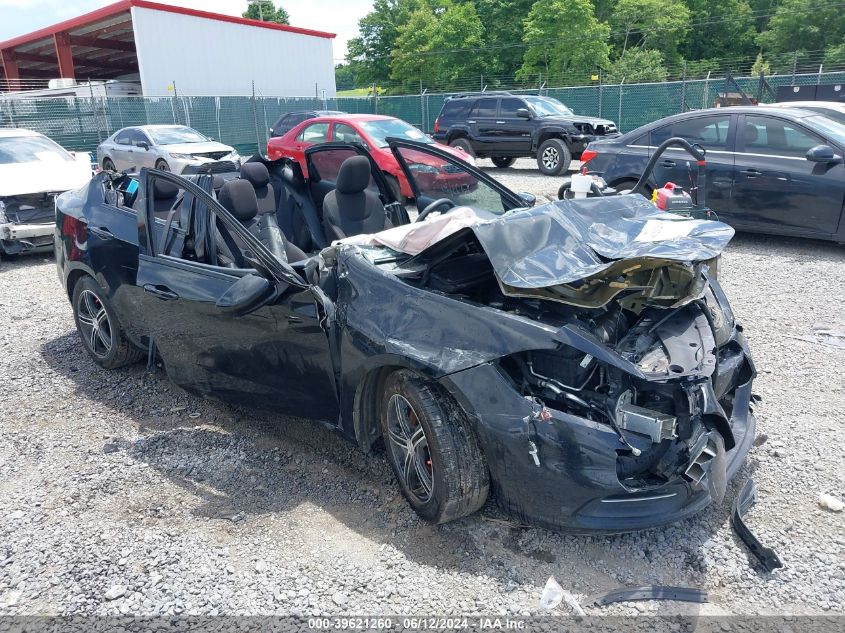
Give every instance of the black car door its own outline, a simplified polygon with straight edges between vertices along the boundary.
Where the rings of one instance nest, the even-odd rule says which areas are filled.
[[[484,97],[477,100],[469,115],[468,123],[471,131],[471,143],[475,152],[486,153],[496,149],[499,136],[499,132],[497,124],[498,104],[498,97]]]
[[[496,121],[496,125],[498,132],[498,138],[497,148],[504,151],[503,155],[514,154],[525,154],[530,151],[532,140],[532,125],[529,119],[516,115],[521,109],[530,112],[526,103],[521,99],[514,97],[504,97],[500,99],[498,117]]]
[[[140,175],[145,219],[139,230],[140,251],[136,284],[142,305],[137,316],[154,342],[170,378],[186,390],[218,397],[231,402],[263,407],[283,413],[335,423],[339,416],[333,357],[329,342],[331,304],[319,288],[305,282],[288,264],[277,259],[208,194],[179,176],[146,169]],[[183,196],[173,215],[163,220],[155,217],[149,194],[156,179],[164,179],[181,188]],[[263,295],[255,295],[253,289],[266,285]]]
[[[723,113],[695,116],[676,121],[670,126],[665,126],[652,131],[650,142],[652,154],[659,144],[671,137],[680,137],[693,144],[701,145],[706,151],[706,201],[708,206],[716,212],[720,219],[727,219],[730,212],[731,189],[734,178],[734,142],[736,122],[737,117],[727,111]],[[695,159],[681,148],[668,148],[655,166],[653,179],[656,186],[661,187],[670,181],[688,190],[696,186],[698,166]]]
[[[837,231],[845,197],[845,166],[842,161],[826,164],[811,162],[806,157],[808,150],[819,145],[829,144],[822,136],[795,121],[770,115],[755,115],[747,114],[740,117],[736,154],[737,172],[733,190],[730,221],[739,228],[776,233],[828,237]]]

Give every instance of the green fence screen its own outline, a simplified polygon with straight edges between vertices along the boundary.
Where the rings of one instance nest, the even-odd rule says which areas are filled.
[[[309,109],[334,109],[352,113],[377,113],[401,118],[427,132],[433,131],[435,119],[450,93],[424,93],[416,95],[365,97],[341,97],[325,100],[314,98],[181,96],[165,97],[62,97],[30,99],[21,96],[0,95],[0,127],[23,127],[43,133],[68,149],[80,151],[95,151],[98,144],[117,130],[130,125],[176,123],[188,125],[208,136],[235,147],[244,155],[266,151],[269,128],[286,112]],[[557,98],[579,114],[602,117],[615,121],[623,132],[675,113],[712,106],[719,92],[733,91],[722,78],[716,79],[621,85],[564,87],[544,89],[542,94]],[[845,72],[770,76],[767,80],[774,90],[779,86],[845,82]],[[736,80],[746,93],[753,95],[758,91],[759,79],[750,77]]]

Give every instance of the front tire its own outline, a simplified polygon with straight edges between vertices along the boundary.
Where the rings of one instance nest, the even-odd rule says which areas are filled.
[[[515,162],[517,158],[509,157],[492,157],[491,159],[494,164],[497,168],[508,168],[512,166]]]
[[[547,140],[540,145],[537,154],[537,162],[539,170],[544,174],[554,176],[559,174],[568,170],[572,160],[571,153],[565,143],[561,139],[553,138]]]
[[[470,142],[467,138],[463,137],[459,137],[452,140],[449,144],[451,147],[463,149],[469,156],[475,157],[475,153]]]
[[[104,158],[102,164],[102,169],[105,171],[116,171],[115,165],[114,165],[113,161],[109,158]]]
[[[137,362],[143,357],[143,353],[132,345],[125,336],[114,310],[100,286],[90,277],[84,277],[74,287],[72,304],[75,323],[84,347],[95,363],[106,369],[113,369]]]
[[[163,159],[159,159],[155,164],[155,168],[161,171],[163,171],[167,172],[171,171],[170,168],[169,164],[164,160]]]
[[[486,463],[474,433],[463,411],[441,388],[409,370],[399,370],[387,377],[380,399],[380,423],[388,457],[403,494],[420,517],[430,523],[444,523],[473,513],[483,505],[489,493],[489,475]]]

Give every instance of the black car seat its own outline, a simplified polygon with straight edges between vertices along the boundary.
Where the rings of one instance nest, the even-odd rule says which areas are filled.
[[[287,241],[278,226],[275,213],[258,214],[258,203],[253,186],[245,179],[235,179],[225,183],[219,192],[219,202],[225,208],[277,257],[290,262],[304,260],[307,256],[297,247]]]
[[[323,203],[323,222],[327,239],[332,241],[351,236],[378,232],[393,226],[378,195],[367,189],[371,176],[371,167],[368,158],[364,156],[352,156],[344,160],[337,175],[336,189],[327,194]]]
[[[178,186],[160,178],[153,179],[153,211],[155,216],[165,220],[169,212],[174,206],[178,197],[180,190]]]
[[[253,186],[256,196],[259,214],[271,213],[275,213],[277,200],[273,186],[270,182],[270,175],[268,169],[263,163],[257,162],[247,162],[242,165],[240,171],[241,178],[247,181]]]

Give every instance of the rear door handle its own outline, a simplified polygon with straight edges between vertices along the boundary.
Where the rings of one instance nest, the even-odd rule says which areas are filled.
[[[750,169],[746,170],[742,170],[740,173],[747,176],[747,177],[752,178],[762,176],[762,172],[758,170],[754,169]]]
[[[175,300],[179,298],[179,295],[165,286],[158,286],[150,284],[143,285],[144,292],[163,300]]]
[[[671,160],[664,160],[661,162],[661,166],[667,168],[671,168],[676,166],[676,162]]]

